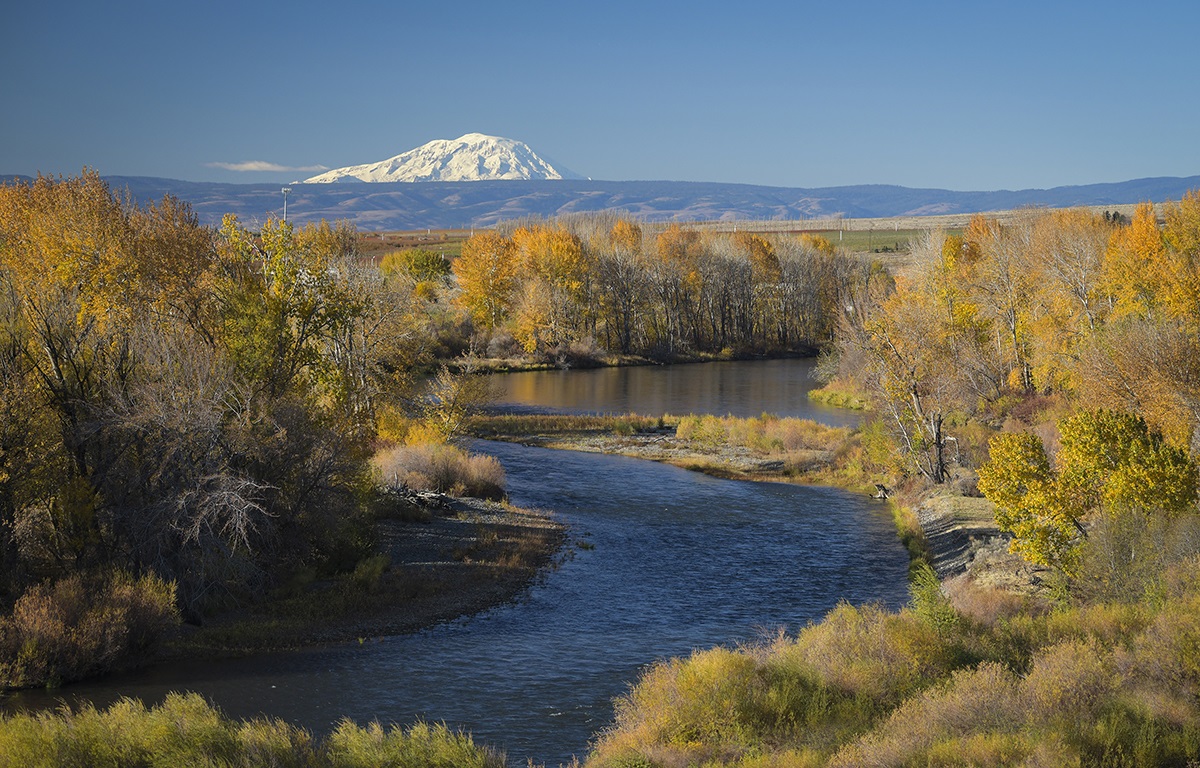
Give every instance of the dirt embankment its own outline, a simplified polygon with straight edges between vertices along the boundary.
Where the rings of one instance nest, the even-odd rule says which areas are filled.
[[[988,499],[942,494],[925,499],[916,507],[916,515],[926,540],[932,567],[943,582],[951,580],[967,580],[979,586],[1026,594],[1041,594],[1046,590],[1045,582],[1050,570],[1029,563],[1009,551],[1011,536],[999,530],[995,522],[994,505]]]
[[[393,570],[418,589],[407,599],[393,605],[361,624],[357,634],[383,635],[405,633],[478,612],[512,601],[557,560],[566,538],[566,528],[548,513],[523,509],[486,501],[433,496],[428,522],[413,522],[394,520],[381,520],[379,532],[381,549],[389,556]]]

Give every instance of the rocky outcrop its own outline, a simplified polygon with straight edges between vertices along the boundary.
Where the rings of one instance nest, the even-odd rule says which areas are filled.
[[[979,585],[1025,593],[1041,592],[1049,569],[1031,564],[1009,551],[1011,536],[996,527],[993,503],[984,498],[945,495],[932,497],[922,502],[915,513],[925,536],[934,571],[942,581],[965,577]]]

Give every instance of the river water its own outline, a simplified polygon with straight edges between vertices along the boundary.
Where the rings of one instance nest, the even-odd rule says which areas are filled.
[[[612,721],[612,699],[624,692],[646,664],[715,645],[751,641],[780,628],[795,631],[843,601],[880,601],[893,608],[905,601],[907,560],[883,503],[834,489],[718,480],[665,465],[625,458],[479,442],[473,448],[498,456],[507,471],[510,496],[517,505],[554,509],[570,527],[571,546],[567,559],[514,603],[412,635],[314,651],[258,656],[240,660],[178,664],[64,689],[55,696],[104,704],[123,694],[158,702],[167,690],[197,690],[234,717],[273,715],[324,734],[341,718],[406,724],[420,718],[470,730],[478,741],[506,750],[511,765],[524,765],[528,756],[552,766],[584,754],[593,735]],[[47,693],[25,693],[13,705],[45,706]]]

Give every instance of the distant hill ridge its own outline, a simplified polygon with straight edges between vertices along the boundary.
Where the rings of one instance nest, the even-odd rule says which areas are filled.
[[[1180,199],[1187,190],[1200,189],[1200,176],[1146,178],[1123,182],[1013,191],[957,191],[873,185],[815,188],[787,188],[721,183],[653,181],[527,180],[453,182],[333,184],[291,184],[287,202],[289,221],[348,220],[364,231],[486,227],[514,218],[612,210],[646,221],[703,221],[798,220],[839,216],[865,218],[1001,211],[1031,206],[1053,207],[1122,205]],[[116,190],[128,190],[136,201],[151,202],[169,193],[190,203],[204,223],[217,224],[225,213],[235,213],[246,225],[282,215],[283,199],[280,184],[234,184],[180,181],[156,177],[105,177]]]

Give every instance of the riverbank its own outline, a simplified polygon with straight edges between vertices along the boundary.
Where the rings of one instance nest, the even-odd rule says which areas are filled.
[[[378,555],[364,561],[351,575],[329,580],[298,580],[261,604],[218,616],[200,627],[188,626],[166,644],[155,661],[186,657],[232,655],[342,643],[415,632],[434,625],[481,612],[514,600],[559,559],[566,539],[566,528],[548,512],[524,509],[501,503],[429,493],[413,494],[405,514],[385,517],[377,522]]]
[[[687,420],[701,418],[717,423],[724,420],[719,417],[649,417],[634,415],[616,416],[510,415],[475,418],[470,425],[471,433],[480,438],[546,448],[618,455],[664,463],[726,479],[792,482],[822,485],[840,485],[824,477],[834,469],[838,445],[821,445],[822,440],[831,436],[840,444],[849,438],[851,430],[826,426],[799,419],[775,420],[781,422],[810,424],[818,432],[809,439],[800,438],[777,453],[771,453],[704,434],[685,436],[680,433],[681,424],[688,428]],[[854,491],[867,489],[866,484],[843,483],[839,486]]]
[[[720,353],[691,352],[674,354],[663,358],[605,352],[589,348],[566,347],[560,350],[533,356],[505,357],[471,357],[469,363],[472,370],[479,373],[497,374],[554,370],[607,368],[695,364],[700,363],[803,359],[815,358],[820,350],[814,347],[766,353],[726,350]],[[461,358],[444,361],[453,371],[462,368]]]

